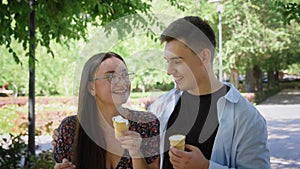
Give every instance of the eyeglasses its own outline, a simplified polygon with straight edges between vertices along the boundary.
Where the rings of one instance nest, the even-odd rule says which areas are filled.
[[[121,80],[121,79],[125,81],[126,82],[130,82],[134,77],[134,73],[132,72],[128,73],[123,73],[121,76],[114,73],[109,73],[109,74],[96,77],[93,78],[93,80],[106,79],[112,84],[116,84],[120,82]]]

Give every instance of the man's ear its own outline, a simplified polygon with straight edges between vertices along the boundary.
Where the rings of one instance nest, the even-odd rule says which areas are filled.
[[[95,96],[95,87],[94,83],[90,82],[88,83],[88,87],[89,93],[93,96]]]
[[[200,56],[201,61],[205,64],[207,64],[211,62],[211,52],[208,48],[204,48],[201,52],[199,58]]]

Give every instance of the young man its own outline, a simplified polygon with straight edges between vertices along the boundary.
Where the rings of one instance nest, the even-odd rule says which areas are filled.
[[[161,169],[170,169],[174,168],[178,169],[235,168],[261,168],[266,169],[270,167],[269,151],[267,147],[267,130],[266,123],[264,119],[253,105],[240,95],[238,90],[228,83],[222,83],[217,79],[213,70],[213,65],[214,53],[216,44],[214,32],[208,24],[200,18],[195,16],[190,16],[179,19],[170,24],[161,35],[161,42],[165,44],[164,58],[168,64],[168,68],[167,73],[173,77],[177,87],[159,98],[149,107],[149,111],[153,112],[159,117],[161,125]],[[186,136],[186,140],[185,151],[170,147],[168,137],[174,134],[182,134]]]

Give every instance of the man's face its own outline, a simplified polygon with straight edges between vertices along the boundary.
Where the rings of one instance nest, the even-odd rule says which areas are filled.
[[[199,57],[194,53],[185,45],[181,42],[176,40],[173,40],[166,43],[164,54],[164,57],[168,63],[168,67],[167,71],[168,75],[174,76],[173,77],[175,82],[178,89],[182,91],[187,91],[192,94],[197,94],[199,89],[198,85],[199,86],[201,86],[201,83],[206,83],[202,80],[206,78],[205,77],[206,73],[205,68],[202,63]]]

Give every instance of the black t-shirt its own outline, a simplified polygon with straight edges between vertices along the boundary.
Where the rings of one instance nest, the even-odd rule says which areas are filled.
[[[168,138],[172,135],[177,134],[182,134],[186,136],[186,144],[190,144],[195,146],[199,148],[205,157],[205,158],[209,160],[211,155],[213,145],[218,129],[217,104],[217,100],[221,97],[225,95],[229,89],[229,87],[223,86],[221,89],[212,94],[204,95],[192,95],[187,92],[183,92],[182,96],[177,103],[173,112],[168,120],[167,129],[165,136],[164,145],[164,150],[163,169],[173,169],[172,165],[169,160],[168,150],[170,146]]]

